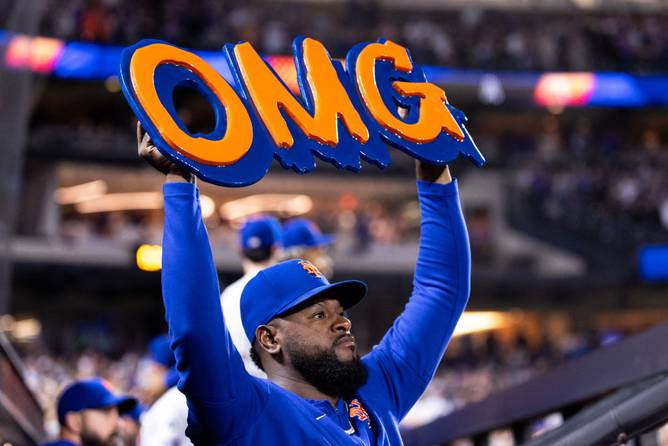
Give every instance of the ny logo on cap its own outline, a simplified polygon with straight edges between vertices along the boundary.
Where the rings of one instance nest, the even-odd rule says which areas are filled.
[[[105,389],[106,388],[109,392],[114,393],[114,388],[112,384],[107,380],[103,378],[100,378],[99,381]]]
[[[304,270],[308,272],[309,274],[313,275],[317,278],[321,278],[322,277],[322,273],[310,262],[308,261],[302,260],[297,263],[302,266]]]

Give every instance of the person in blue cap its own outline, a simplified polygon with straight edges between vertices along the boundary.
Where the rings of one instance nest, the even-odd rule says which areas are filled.
[[[137,404],[135,408],[121,416],[119,426],[119,435],[122,441],[123,446],[139,446],[139,434],[141,427],[141,420],[146,408],[141,404]]]
[[[267,373],[267,381],[248,374],[225,326],[218,298],[218,279],[192,175],[167,161],[139,128],[139,155],[167,175],[164,187],[165,215],[162,280],[164,305],[180,377],[179,387],[189,399],[188,434],[196,445],[357,445],[398,446],[403,444],[397,426],[428,385],[433,376],[467,302],[470,289],[470,249],[455,182],[451,179],[448,168],[417,162],[417,186],[422,214],[420,246],[415,272],[413,292],[404,310],[378,345],[362,357],[359,352],[345,311],[365,297],[367,285],[355,279],[331,284],[313,264],[304,260],[283,261],[258,273],[244,288],[241,299],[241,317],[258,365]]]
[[[151,403],[150,407],[143,413],[139,437],[141,446],[188,446],[192,444],[185,434],[188,411],[186,396],[176,387],[178,380],[178,373],[175,369],[175,362],[174,354],[169,345],[170,341],[168,335],[161,335],[154,338],[149,342],[148,353],[151,363],[150,368],[144,376],[141,384],[144,394]]]
[[[247,371],[257,377],[266,378],[264,372],[257,367],[250,356],[250,342],[243,328],[240,311],[240,302],[242,291],[250,280],[261,270],[277,263],[282,258],[282,239],[281,226],[278,220],[272,216],[260,215],[249,219],[244,223],[239,232],[242,261],[243,276],[225,288],[221,295],[221,304],[227,329],[236,348],[243,360]]]
[[[47,444],[44,446],[116,446],[119,441],[119,417],[135,408],[137,401],[131,397],[114,395],[106,382],[99,378],[76,381],[63,390],[57,404],[57,411],[60,430],[59,440]]]
[[[143,367],[138,377],[140,395],[143,402],[147,404],[151,405],[163,395],[167,390],[176,385],[178,379],[178,375],[175,370],[175,362],[174,354],[169,345],[169,339],[168,335],[164,334],[155,337],[149,341],[146,367]]]
[[[335,236],[331,234],[322,234],[318,226],[311,220],[304,218],[293,218],[284,223],[283,228],[283,242],[286,255],[290,258],[301,258],[309,261],[315,265],[326,277],[330,278],[333,274],[333,261],[328,252],[328,247],[335,242]]]

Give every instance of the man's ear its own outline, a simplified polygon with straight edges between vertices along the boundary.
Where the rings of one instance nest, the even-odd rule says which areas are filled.
[[[65,427],[72,432],[78,434],[81,432],[82,420],[82,416],[81,412],[67,412],[64,419]]]
[[[281,352],[281,346],[280,342],[277,337],[278,332],[277,328],[271,325],[261,325],[256,328],[256,338],[261,348],[271,355],[277,354]]]

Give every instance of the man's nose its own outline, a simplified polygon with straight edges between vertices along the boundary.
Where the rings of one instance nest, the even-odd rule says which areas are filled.
[[[350,332],[352,325],[352,323],[347,317],[343,316],[339,316],[335,324],[334,325],[334,330],[338,332],[340,331],[345,332]]]

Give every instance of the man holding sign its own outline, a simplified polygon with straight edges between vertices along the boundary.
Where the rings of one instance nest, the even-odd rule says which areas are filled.
[[[166,316],[180,376],[179,388],[187,397],[190,410],[188,433],[194,444],[237,445],[401,445],[398,424],[428,385],[442,357],[470,293],[470,253],[466,229],[459,202],[457,183],[451,179],[448,167],[417,162],[417,187],[422,213],[420,247],[415,273],[413,292],[405,309],[379,344],[365,356],[359,354],[345,311],[365,297],[366,284],[352,280],[330,284],[321,272],[306,260],[285,261],[261,271],[246,285],[241,298],[242,325],[251,342],[253,359],[267,373],[268,381],[248,375],[225,326],[220,309],[217,274],[201,214],[197,187],[191,183],[193,175],[165,159],[152,143],[148,135],[140,132],[139,155],[166,175],[162,282]]]

